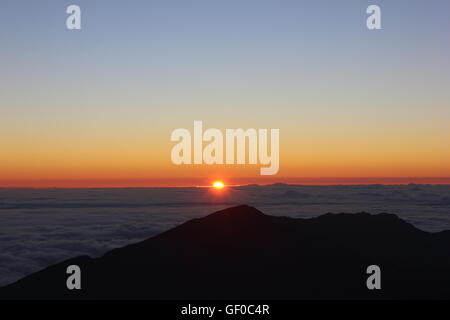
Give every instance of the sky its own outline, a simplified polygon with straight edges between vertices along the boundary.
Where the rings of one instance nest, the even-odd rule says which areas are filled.
[[[231,183],[278,182],[333,183],[450,182],[450,125],[450,2],[443,0],[371,0],[316,1],[234,0],[125,1],[101,0],[41,1],[2,0],[0,4],[0,187],[186,186],[203,184],[218,179]],[[260,177],[258,165],[175,166],[170,159],[171,148],[170,133],[177,128],[193,129],[193,120],[202,120],[205,128],[280,128],[280,170],[276,176]],[[72,4],[80,5],[82,12],[82,30],[70,31],[66,28],[66,7]],[[369,31],[366,26],[366,9],[369,4],[378,4],[382,11],[382,30]]]

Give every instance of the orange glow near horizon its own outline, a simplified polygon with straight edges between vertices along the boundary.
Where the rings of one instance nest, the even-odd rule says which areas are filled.
[[[406,184],[410,183],[443,184],[450,184],[450,148],[448,148],[448,135],[438,134],[414,139],[410,136],[403,138],[394,132],[378,140],[374,138],[364,140],[359,135],[338,137],[321,133],[314,136],[304,136],[297,132],[284,129],[280,142],[280,169],[278,175],[262,176],[258,172],[263,165],[174,165],[170,160],[170,154],[173,143],[167,140],[170,130],[166,132],[142,133],[138,135],[119,137],[115,135],[101,136],[97,131],[82,136],[84,144],[79,141],[79,137],[67,137],[67,141],[62,141],[61,134],[55,132],[45,139],[10,140],[0,136],[4,156],[0,160],[0,187],[31,188],[106,188],[159,187],[180,187],[211,186],[211,176],[221,181],[226,181],[226,185],[265,184],[279,183],[317,185],[356,184]],[[159,137],[150,143],[142,139],[153,136]],[[249,127],[242,124],[233,126]]]
[[[92,132],[92,138],[85,137],[85,144],[81,144],[74,137],[63,144],[56,141],[60,135],[55,133],[51,139],[38,140],[32,145],[19,141],[4,140],[2,145],[5,156],[0,159],[0,187],[67,188],[173,187],[211,186],[211,177],[218,177],[228,185],[263,184],[282,183],[316,185],[335,184],[406,184],[411,183],[450,184],[450,150],[444,142],[448,142],[448,136],[436,134],[436,140],[426,137],[419,139],[400,139],[394,135],[381,139],[384,143],[374,141],[363,141],[357,137],[339,140],[331,135],[328,142],[320,137],[303,137],[298,133],[285,130],[280,142],[280,172],[273,176],[260,176],[259,171],[262,165],[174,165],[170,160],[170,152],[173,145],[165,139],[169,135],[160,133],[155,135],[162,138],[151,143],[143,142],[136,137],[122,137],[113,147],[110,141],[115,137],[106,137],[100,141],[96,132]]]

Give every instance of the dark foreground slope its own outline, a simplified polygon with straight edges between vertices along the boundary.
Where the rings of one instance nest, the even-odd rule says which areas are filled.
[[[0,298],[61,298],[65,299],[120,298],[150,298],[154,299],[175,298],[295,298],[361,298],[365,299],[416,298],[450,298],[450,232],[430,233],[419,230],[391,214],[328,214],[314,219],[297,219],[268,216],[249,206],[240,206],[214,213],[206,217],[190,221],[150,239],[109,252],[101,258],[78,257],[44,269],[0,290]],[[66,267],[72,264],[80,265],[82,272],[82,290],[66,290]],[[382,290],[369,291],[366,286],[366,267],[373,264],[380,265],[382,273]]]

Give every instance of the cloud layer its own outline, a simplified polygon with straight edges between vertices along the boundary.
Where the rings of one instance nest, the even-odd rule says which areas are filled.
[[[65,259],[84,254],[98,256],[113,248],[136,242],[157,234],[190,219],[200,217],[224,208],[240,204],[247,204],[255,206],[267,214],[297,217],[313,217],[329,212],[365,212],[376,213],[385,212],[394,213],[424,230],[435,231],[450,229],[450,186],[440,185],[418,185],[396,186],[373,185],[349,186],[298,186],[278,184],[269,186],[251,186],[235,187],[220,191],[203,188],[101,189],[0,189],[0,286],[10,283],[28,274]]]

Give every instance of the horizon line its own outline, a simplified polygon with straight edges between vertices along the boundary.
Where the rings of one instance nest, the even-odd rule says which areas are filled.
[[[223,181],[227,187],[237,187],[253,185],[262,186],[267,186],[279,184],[298,186],[339,186],[386,185],[450,185],[450,177],[362,177],[352,178],[344,177],[298,178],[282,178],[278,180],[273,179],[255,178],[237,178],[231,179],[225,178],[208,179],[204,178],[187,178],[182,180],[192,181],[192,183],[175,183],[181,179],[82,179],[76,180],[70,179],[50,180],[25,180],[6,181],[0,182],[0,189],[134,189],[157,188],[202,188],[211,186],[210,182],[217,180]]]

